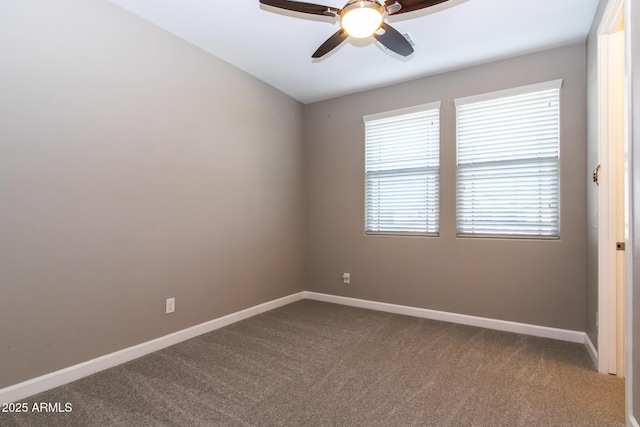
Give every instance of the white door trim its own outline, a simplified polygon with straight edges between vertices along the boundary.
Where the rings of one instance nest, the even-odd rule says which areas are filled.
[[[615,340],[616,324],[613,320],[616,312],[615,283],[616,276],[615,261],[616,230],[615,225],[615,177],[613,173],[614,159],[612,154],[613,144],[609,144],[615,130],[610,125],[610,85],[611,79],[609,66],[611,51],[611,38],[610,33],[615,30],[615,25],[619,20],[625,0],[609,0],[597,32],[598,71],[598,162],[602,166],[599,175],[598,261],[598,281],[599,285],[598,298],[598,369],[600,373],[616,373],[615,354]]]
[[[632,170],[633,154],[631,140],[631,33],[630,28],[631,0],[609,0],[598,28],[597,36],[598,90],[598,137],[599,161],[602,166],[599,201],[598,296],[598,371],[602,373],[617,373],[626,377],[626,417],[628,425],[633,425],[634,417],[632,404],[633,400],[632,338],[633,264],[633,231],[630,221],[633,216],[633,194],[632,181],[629,176]],[[617,372],[620,368],[616,363],[616,329],[615,322],[617,298],[615,290],[616,267],[615,252],[616,234],[614,217],[615,213],[615,184],[613,180],[612,166],[614,160],[611,155],[613,147],[608,143],[617,131],[609,126],[610,98],[609,85],[611,78],[609,69],[611,34],[620,29],[622,23],[625,63],[625,72],[624,92],[625,102],[623,114],[624,118],[625,182],[624,194],[625,202],[625,268],[624,277],[626,298],[625,303],[624,336],[626,343],[624,372]]]

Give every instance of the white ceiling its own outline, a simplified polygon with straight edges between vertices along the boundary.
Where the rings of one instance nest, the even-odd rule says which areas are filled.
[[[321,59],[312,60],[311,53],[339,28],[339,23],[333,18],[291,12],[260,5],[258,0],[110,0],[120,6],[249,73],[304,103],[312,102],[508,57],[584,41],[597,8],[598,0],[452,0],[434,7],[390,17],[386,21],[402,33],[408,33],[416,45],[414,53],[406,58],[387,52],[371,38],[358,40],[352,38]],[[347,0],[319,0],[312,2],[341,8]]]

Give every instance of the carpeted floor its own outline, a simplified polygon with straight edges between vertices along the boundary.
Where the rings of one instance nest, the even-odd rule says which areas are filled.
[[[69,413],[0,414],[0,426],[407,426],[624,426],[624,380],[594,372],[588,355],[582,345],[409,317],[313,301],[304,300],[260,315],[25,400],[30,408],[34,403],[47,402],[73,405]]]

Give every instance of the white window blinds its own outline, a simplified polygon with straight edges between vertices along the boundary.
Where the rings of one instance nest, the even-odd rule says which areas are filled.
[[[559,236],[559,95],[561,80],[486,95],[456,100],[457,113],[457,235],[466,236],[531,237],[554,238]]]
[[[366,233],[438,235],[439,223],[439,161],[440,125],[439,120],[440,102],[364,117],[365,125],[365,228]]]

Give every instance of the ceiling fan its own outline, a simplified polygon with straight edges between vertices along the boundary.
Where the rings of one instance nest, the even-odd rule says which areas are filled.
[[[349,0],[341,10],[334,7],[289,0],[260,0],[261,4],[297,12],[309,14],[330,16],[336,18],[340,18],[341,28],[324,42],[313,54],[311,58],[320,58],[338,46],[350,36],[357,38],[363,38],[372,36],[385,47],[402,56],[407,56],[413,53],[414,49],[404,36],[384,21],[385,16],[410,12],[433,6],[449,0]]]

